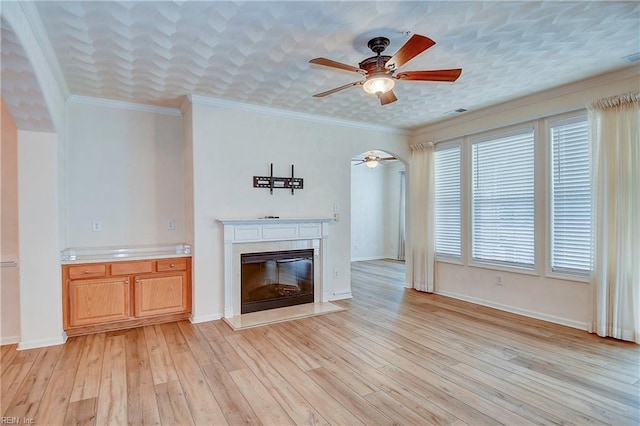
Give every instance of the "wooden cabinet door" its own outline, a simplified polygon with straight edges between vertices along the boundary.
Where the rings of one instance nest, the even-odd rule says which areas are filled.
[[[112,279],[77,280],[69,282],[69,314],[70,327],[98,324],[126,319],[130,318],[130,285],[129,278],[111,278]]]
[[[135,317],[143,317],[174,313],[185,312],[189,311],[188,287],[187,272],[160,275],[138,276],[135,279]]]

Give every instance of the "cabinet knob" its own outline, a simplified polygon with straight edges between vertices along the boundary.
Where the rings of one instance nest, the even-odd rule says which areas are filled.
[[[175,267],[175,264],[171,263],[173,264],[170,264],[170,267],[173,268]]]
[[[85,274],[89,274],[92,273],[88,270],[85,270],[84,273]]]

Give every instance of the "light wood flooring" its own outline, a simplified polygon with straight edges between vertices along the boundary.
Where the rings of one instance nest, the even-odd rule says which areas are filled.
[[[18,417],[22,424],[31,419],[38,425],[74,424],[123,425],[161,424],[174,425],[252,424],[275,425],[298,424],[368,425],[397,424],[515,425],[538,424],[591,424],[636,425],[640,423],[640,345],[596,337],[581,331],[526,318],[440,296],[403,289],[404,265],[390,261],[371,261],[352,264],[352,300],[338,302],[346,311],[234,332],[222,320],[194,325],[186,321],[116,332],[70,338],[65,345],[17,352],[14,345],[1,347],[1,416]]]

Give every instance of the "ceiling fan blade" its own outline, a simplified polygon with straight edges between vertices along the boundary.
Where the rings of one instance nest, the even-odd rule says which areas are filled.
[[[364,81],[355,81],[357,82],[350,83],[330,90],[320,93],[314,94],[313,97],[324,97],[332,94],[345,89],[358,85],[362,85]]]
[[[310,59],[309,63],[335,68],[358,73],[365,75],[366,74],[365,70],[346,64],[328,59],[324,58],[315,58],[311,60]]]
[[[385,158],[380,158],[379,161],[391,160],[395,160],[398,158],[394,157],[383,157]]]
[[[380,95],[379,96],[380,101],[381,105],[385,105],[397,101],[397,98],[392,90],[389,90],[389,91]]]
[[[396,78],[402,80],[436,81],[453,82],[457,80],[462,73],[462,69],[458,68],[458,69],[435,70],[427,71],[411,71],[401,72],[396,75]]]
[[[365,163],[365,161],[361,161],[353,165],[356,166],[354,165],[359,165]],[[351,160],[354,161],[358,161],[356,160]]]
[[[395,70],[397,69],[415,57],[435,44],[435,42],[427,37],[418,34],[414,34],[386,63],[385,65],[387,69]]]

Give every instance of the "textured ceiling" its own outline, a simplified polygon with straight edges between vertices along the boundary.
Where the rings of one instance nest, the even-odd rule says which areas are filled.
[[[1,93],[4,101],[9,109],[17,127],[22,130],[41,131],[52,131],[54,127],[33,68],[10,25],[4,19],[1,19],[0,46],[1,78]]]
[[[375,2],[346,1],[250,2],[153,2],[48,1],[35,3],[71,94],[173,107],[178,107],[185,95],[192,94],[317,115],[407,129],[447,118],[443,113],[460,108],[472,110],[631,65],[622,58],[640,51],[640,2],[577,2],[397,1]],[[357,86],[318,100],[311,95],[360,79],[357,74],[308,64],[310,58],[325,57],[356,66],[373,53],[365,46],[370,38],[384,35],[392,41],[385,54],[396,52],[414,32],[432,38],[437,44],[399,69],[404,71],[463,67],[462,77],[455,83],[399,81],[396,85],[397,102],[381,107],[377,99]]]

